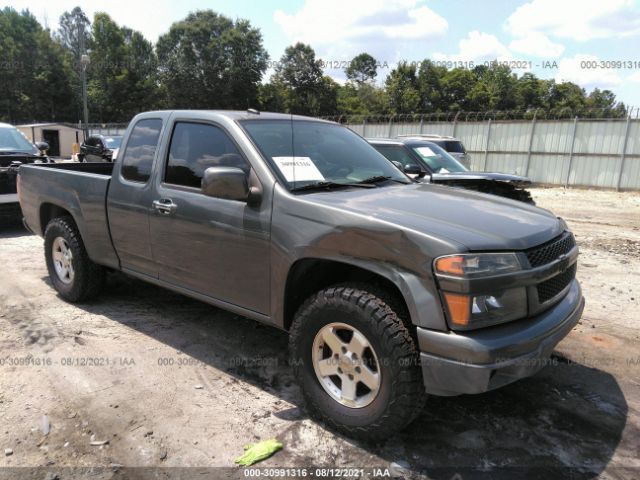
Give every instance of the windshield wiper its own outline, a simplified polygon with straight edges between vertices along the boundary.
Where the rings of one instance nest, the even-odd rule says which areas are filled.
[[[375,176],[373,176],[365,179],[358,182],[359,185],[373,185],[379,182],[383,181],[390,180],[397,183],[406,184],[408,184],[400,180],[392,178],[391,176],[379,175]]]
[[[299,191],[319,189],[328,189],[338,187],[348,187],[371,188],[375,188],[375,185],[358,183],[343,183],[328,181],[320,181],[293,188],[292,187],[291,191]]]

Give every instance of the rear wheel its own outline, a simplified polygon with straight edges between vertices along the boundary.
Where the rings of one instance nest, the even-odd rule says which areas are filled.
[[[45,256],[48,272],[54,287],[64,299],[73,302],[78,302],[92,298],[100,292],[104,283],[105,269],[91,261],[88,256],[76,225],[71,217],[66,216],[54,219],[47,225],[45,232]]]
[[[310,414],[326,423],[335,429],[351,436],[373,441],[380,440],[403,428],[419,414],[426,398],[423,385],[418,353],[414,340],[397,314],[379,297],[360,287],[339,286],[322,290],[314,295],[299,309],[291,329],[290,346],[292,364]]]

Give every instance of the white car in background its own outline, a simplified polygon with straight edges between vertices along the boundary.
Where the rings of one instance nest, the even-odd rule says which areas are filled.
[[[398,135],[397,138],[413,138],[425,140],[434,143],[445,150],[452,156],[466,167],[470,168],[471,157],[467,152],[462,142],[458,139],[454,137],[435,134],[412,134],[408,135]]]

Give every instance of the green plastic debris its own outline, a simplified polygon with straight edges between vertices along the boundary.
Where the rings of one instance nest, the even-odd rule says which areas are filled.
[[[274,438],[252,444],[246,445],[244,454],[237,458],[234,462],[242,466],[250,466],[269,457],[278,451],[283,448],[283,444]]]

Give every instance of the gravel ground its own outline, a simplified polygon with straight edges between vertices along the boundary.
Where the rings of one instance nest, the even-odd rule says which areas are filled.
[[[232,466],[246,443],[276,437],[282,441],[285,449],[258,465],[262,468],[365,467],[367,479],[389,473],[409,477],[451,478],[500,477],[640,478],[640,194],[556,189],[534,189],[537,204],[565,218],[575,233],[581,249],[578,276],[582,283],[587,304],[582,322],[558,345],[552,363],[535,376],[484,395],[449,398],[430,397],[423,414],[405,431],[376,446],[359,443],[335,434],[306,417],[286,362],[286,334],[167,291],[117,274],[110,276],[105,294],[91,304],[71,305],[58,298],[47,277],[40,238],[30,235],[17,225],[0,227],[0,478],[170,478],[245,477],[245,472]],[[307,471],[307,476],[346,472]],[[287,472],[293,477],[304,475],[300,470]]]

